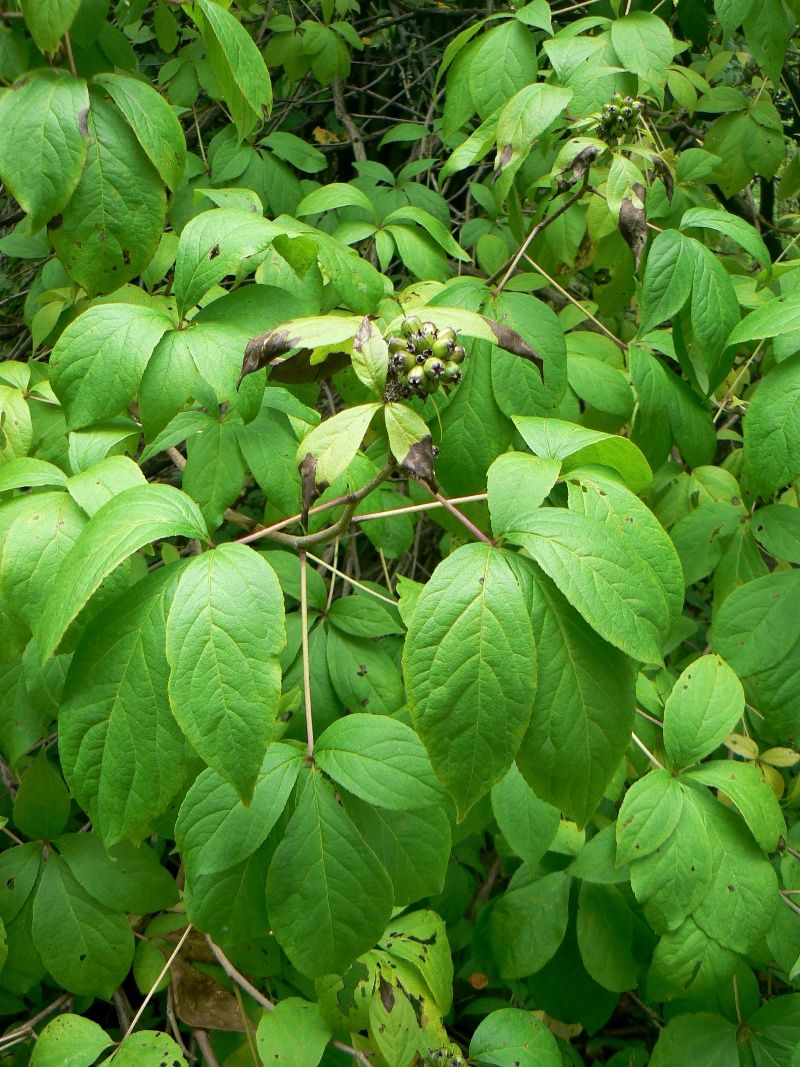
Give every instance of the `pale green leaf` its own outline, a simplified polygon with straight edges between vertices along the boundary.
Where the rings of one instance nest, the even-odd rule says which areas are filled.
[[[784,818],[774,793],[755,764],[728,760],[720,760],[704,764],[685,774],[686,778],[720,790],[735,804],[760,847],[766,852],[773,853],[778,847],[780,838],[785,838],[787,832]]]
[[[282,998],[272,1011],[263,1015],[258,1025],[256,1036],[256,1044],[263,1063],[281,1067],[317,1067],[325,1048],[332,1036],[331,1032],[321,1016],[317,1004],[295,997]]]
[[[494,535],[500,537],[512,530],[524,529],[526,522],[540,507],[554,486],[561,469],[561,464],[558,460],[538,457],[516,452],[500,455],[492,464],[487,473],[488,501]]]
[[[8,190],[30,217],[31,230],[35,231],[64,209],[77,186],[87,153],[88,143],[87,120],[89,97],[85,81],[71,77],[61,70],[51,69],[27,77],[0,96],[0,128],[4,129],[0,147],[0,177]],[[56,6],[60,0],[44,0],[44,6]],[[30,7],[38,6],[37,0],[32,0]]]
[[[309,455],[315,460],[314,477],[317,485],[329,484],[345,472],[356,455],[371,421],[381,405],[374,402],[342,410],[313,429],[301,440],[297,450],[297,463],[302,464]]]
[[[683,767],[697,762],[716,748],[734,728],[744,713],[744,693],[737,675],[719,655],[704,655],[687,667],[677,679],[664,707],[664,742],[667,754],[677,767]]]
[[[125,1039],[113,1059],[114,1067],[160,1067],[165,1063],[172,1067],[185,1067],[186,1060],[178,1044],[166,1033],[149,1030],[144,1030],[132,1034]]]
[[[541,1020],[532,1013],[515,1008],[502,1008],[490,1013],[479,1025],[472,1036],[469,1047],[470,1056],[479,1064],[494,1067],[561,1067],[562,1058],[554,1037]]]
[[[37,636],[41,660],[46,660],[55,651],[67,628],[102,582],[118,565],[139,549],[157,539],[175,536],[207,540],[207,532],[201,515],[190,499],[178,490],[168,485],[145,485],[132,488],[114,497],[92,517],[63,561],[56,584],[44,606],[38,628]]]
[[[126,75],[105,73],[95,76],[94,83],[103,86],[120,110],[135,134],[140,145],[166,185],[174,191],[181,180],[186,162],[186,145],[182,128],[172,109],[158,92],[148,84]]]
[[[114,1042],[111,1037],[96,1023],[89,1019],[73,1014],[67,1013],[58,1016],[47,1024],[37,1038],[30,1060],[30,1067],[91,1067],[102,1051]]]
[[[391,453],[401,467],[407,467],[413,470],[421,464],[426,465],[419,446],[426,438],[430,438],[430,430],[422,418],[407,404],[395,402],[385,404],[384,415]],[[421,460],[415,457],[415,452],[421,453]]]
[[[681,790],[676,780],[665,770],[652,769],[630,786],[625,795],[616,824],[617,865],[622,865],[648,856],[662,845],[673,832],[680,817],[683,801]]]
[[[69,30],[81,5],[81,0],[21,0],[22,12],[27,26],[38,47],[42,52],[53,53],[57,50],[62,36]]]

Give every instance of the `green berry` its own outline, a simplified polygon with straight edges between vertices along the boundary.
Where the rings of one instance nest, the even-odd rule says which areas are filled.
[[[451,328],[445,327],[438,331],[438,341],[444,341],[451,345],[455,344],[457,340],[456,332]]]
[[[407,343],[405,339],[400,337],[391,337],[388,342],[388,349],[390,356],[400,352],[407,350]]]
[[[449,361],[458,364],[462,363],[466,356],[466,351],[461,345],[455,345],[452,350],[449,357]]]
[[[431,352],[432,356],[444,361],[450,358],[451,350],[454,344],[449,341],[441,339],[441,333],[439,337],[431,346]]]
[[[417,358],[413,352],[406,350],[403,354],[403,369],[407,372],[413,369],[417,364]]]
[[[409,388],[413,390],[419,389],[425,383],[425,374],[423,368],[420,366],[414,366],[408,373],[406,377],[406,382]]]
[[[413,315],[406,318],[401,325],[400,329],[404,337],[409,337],[419,331],[422,325],[421,320],[416,316]]]
[[[437,328],[434,322],[426,321],[421,324],[420,332],[425,339],[431,344],[437,337]]]
[[[461,381],[463,375],[461,367],[459,364],[452,361],[449,361],[444,364],[443,376],[445,382],[456,384]]]
[[[424,362],[423,369],[426,377],[433,380],[438,380],[445,372],[445,364],[441,359],[431,356]]]
[[[630,120],[633,116],[634,112],[632,107],[627,105],[620,109],[620,114],[622,118],[626,120]]]

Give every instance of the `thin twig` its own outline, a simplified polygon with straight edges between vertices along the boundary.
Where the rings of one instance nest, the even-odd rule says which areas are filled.
[[[122,1039],[123,1042],[133,1031],[164,976],[167,973],[180,952],[193,927],[191,923],[189,923],[175,948],[165,963],[151,987],[130,1024]]]
[[[560,207],[533,227],[518,250],[512,257],[500,280],[493,290],[492,296],[498,296],[511,277],[532,243],[542,232],[575,204],[585,193],[588,185],[590,170],[587,166],[581,185],[573,195],[563,202]],[[489,284],[503,268],[499,269],[488,280]]]
[[[631,736],[633,741],[648,758],[656,768],[663,770],[666,769],[662,763],[655,757],[636,734],[632,732]]]
[[[308,633],[307,561],[305,551],[300,551],[300,597],[303,686],[307,741],[307,756],[309,760],[313,760],[314,745],[313,722],[311,696],[310,665]]]
[[[205,1061],[207,1067],[219,1067],[219,1062],[216,1057],[211,1046],[208,1034],[203,1030],[193,1030],[193,1035],[199,1049]]]
[[[69,32],[66,32],[64,36],[65,49],[70,69],[72,75],[77,78],[78,76],[73,53],[71,40]]]
[[[0,1051],[5,1049],[31,1036],[35,1036],[33,1029],[35,1025],[67,1004],[72,998],[72,993],[64,993],[24,1023],[0,1037]]]
[[[187,460],[177,448],[173,446],[168,446],[165,451],[171,460],[172,460],[173,464],[178,470],[183,471],[186,465]]]
[[[401,515],[432,510],[445,506],[441,501],[437,500],[407,506],[403,506],[382,511],[356,515],[353,520],[356,524],[374,520],[390,518],[396,515]],[[464,503],[480,502],[487,499],[488,494],[484,492],[457,497],[448,498],[450,504],[457,505]]]
[[[396,606],[397,602],[372,589],[321,558],[307,552],[307,557],[333,574],[351,585],[356,587],[380,600],[393,606]]]
[[[431,494],[434,495],[441,505],[447,510],[477,539],[488,544],[492,543],[491,539],[485,534],[466,516],[446,498],[433,489],[428,483],[422,482]]]
[[[352,148],[354,157],[357,162],[365,162],[368,158],[361,134],[346,107],[342,82],[340,76],[335,76],[331,82],[331,88],[334,104],[334,111],[337,118],[342,124],[347,132]]]
[[[206,934],[206,942],[220,965],[231,980],[256,1001],[261,1007],[270,1012],[275,1011],[275,1004],[257,989],[240,973],[223,952],[213,941],[210,936]],[[363,1053],[338,1040],[333,1040],[329,1042],[335,1047],[356,1059],[364,1067],[371,1067],[368,1057]]]

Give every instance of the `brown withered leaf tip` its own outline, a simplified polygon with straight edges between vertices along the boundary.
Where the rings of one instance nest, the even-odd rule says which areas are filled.
[[[368,342],[371,336],[371,324],[368,316],[364,316],[359,326],[354,338],[354,347],[359,353]]]
[[[238,389],[244,377],[259,370],[270,363],[274,359],[283,355],[299,343],[299,338],[290,338],[287,330],[270,330],[250,340],[246,347],[241,371],[237,384]]]
[[[503,171],[508,165],[513,155],[513,146],[510,144],[506,144],[497,157],[493,174],[493,181],[497,181]]]
[[[637,270],[647,241],[647,226],[644,208],[636,205],[629,199],[624,199],[620,205],[619,230],[621,235],[633,252]],[[633,186],[633,191],[643,204],[645,191],[640,182]]]
[[[655,173],[662,179],[668,201],[671,203],[673,197],[674,187],[674,182],[672,173],[667,163],[660,156],[655,156],[652,161]]]
[[[298,467],[301,477],[301,508],[304,524],[307,518],[310,507],[328,485],[326,481],[318,485],[316,481],[317,458],[308,452]]]
[[[430,485],[435,489],[437,488],[433,466],[436,455],[433,444],[431,435],[427,435],[411,446],[407,454],[400,462],[400,466],[411,473],[414,477]]]
[[[562,172],[557,182],[557,192],[561,193],[572,187],[578,180],[582,178],[599,154],[599,147],[590,144],[577,154],[571,165]]]
[[[513,354],[532,361],[542,368],[543,364],[542,359],[518,333],[509,327],[486,317],[486,320],[495,336],[497,345],[501,348]]]

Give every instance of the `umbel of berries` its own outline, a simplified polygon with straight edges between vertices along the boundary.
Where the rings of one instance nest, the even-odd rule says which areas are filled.
[[[424,398],[435,393],[441,385],[447,390],[460,382],[462,375],[462,364],[466,356],[466,350],[458,343],[455,331],[449,328],[437,328],[434,323],[420,320],[418,316],[410,316],[403,321],[400,328],[400,336],[390,338],[388,344],[390,360],[389,368],[391,380],[398,386],[401,395]]]
[[[619,93],[615,93],[612,102],[605,105],[602,110],[599,126],[601,135],[606,142],[610,143],[628,136],[635,129],[644,110],[643,102],[628,96],[623,96]]]

